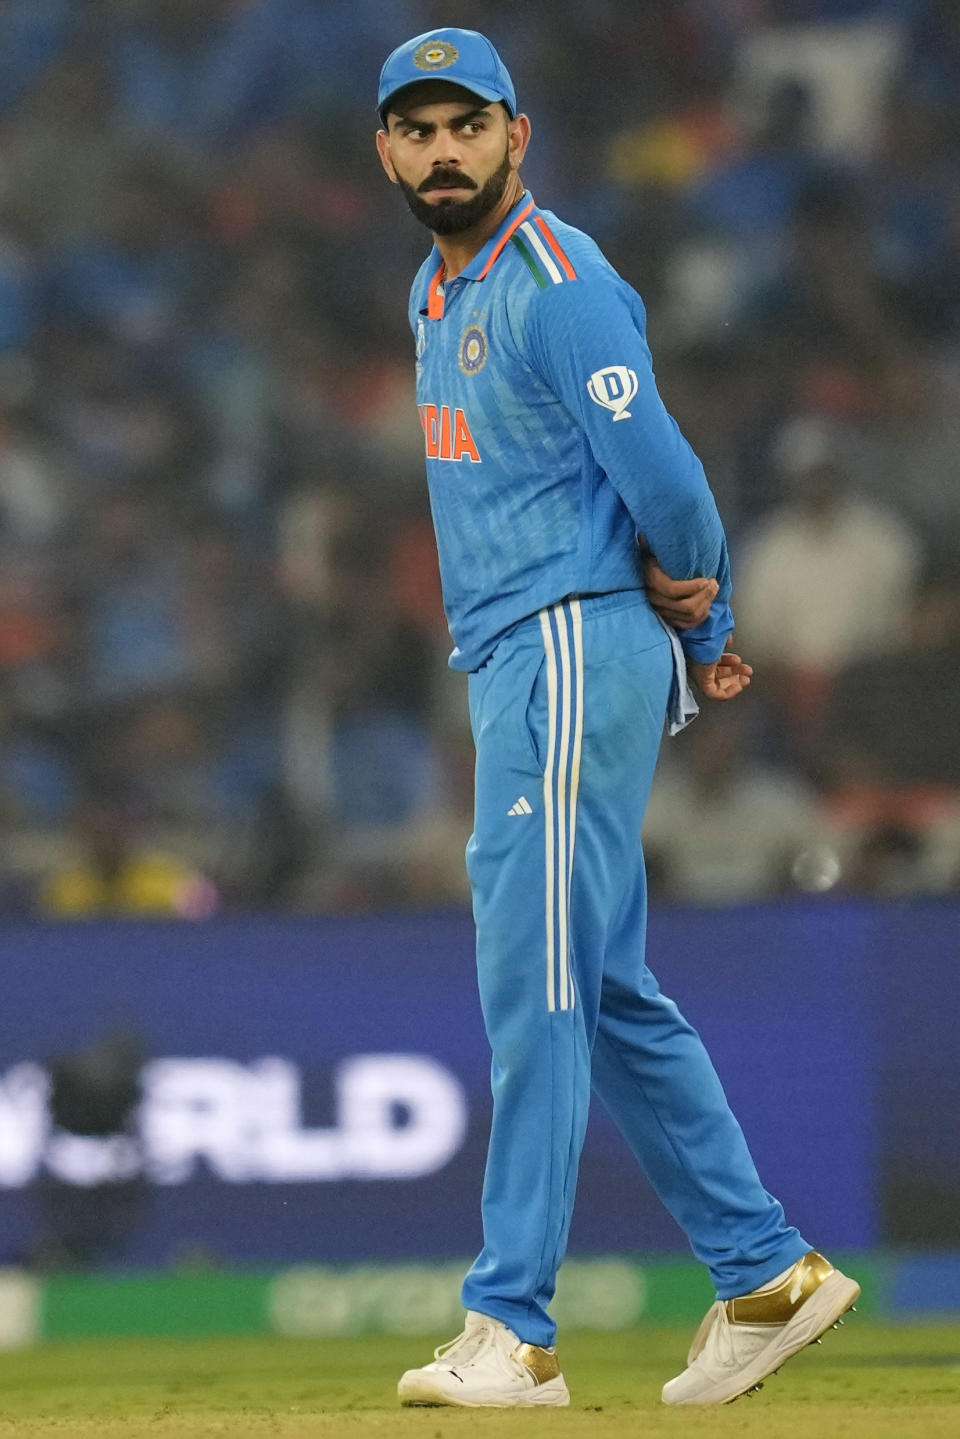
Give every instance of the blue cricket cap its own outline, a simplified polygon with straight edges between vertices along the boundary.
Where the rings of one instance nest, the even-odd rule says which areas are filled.
[[[406,42],[391,53],[381,71],[378,94],[378,113],[384,126],[389,103],[403,89],[426,80],[437,79],[458,85],[488,102],[504,102],[512,119],[517,113],[516,97],[512,80],[496,49],[486,37],[476,31],[457,28],[446,28],[424,33]]]

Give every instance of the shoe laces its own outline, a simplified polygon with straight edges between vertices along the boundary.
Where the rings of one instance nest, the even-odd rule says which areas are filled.
[[[502,1357],[513,1361],[513,1366],[521,1373],[526,1372],[519,1360],[514,1359],[514,1351],[518,1342],[515,1335],[507,1327],[490,1320],[482,1320],[473,1324],[469,1323],[460,1334],[450,1341],[437,1347],[434,1352],[434,1359],[451,1368],[472,1364],[490,1349],[496,1348],[500,1350]]]
[[[460,1334],[450,1341],[437,1347],[434,1352],[434,1359],[449,1365],[470,1363],[491,1346],[494,1339],[493,1326],[482,1322],[474,1325],[468,1324]]]
[[[702,1349],[694,1363],[702,1361],[706,1366],[716,1362],[724,1368],[732,1368],[745,1362],[768,1344],[772,1336],[772,1330],[769,1326],[759,1327],[731,1323],[728,1318],[725,1305],[721,1302],[716,1307],[716,1316],[707,1335]]]
[[[689,1348],[687,1359],[688,1365],[693,1364],[705,1348],[709,1341],[712,1330],[719,1321],[720,1314],[724,1308],[724,1302],[717,1299],[707,1312],[697,1331]]]

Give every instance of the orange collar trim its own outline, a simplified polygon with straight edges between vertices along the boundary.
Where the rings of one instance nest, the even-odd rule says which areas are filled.
[[[517,229],[530,215],[535,207],[532,198],[512,222],[500,238],[476,279],[482,281],[487,275],[503,250]]]
[[[428,305],[427,309],[428,317],[433,320],[442,319],[444,311],[444,303],[445,297],[443,283],[445,265],[443,261],[430,282],[428,294]]]
[[[535,207],[535,202],[531,198],[529,203],[520,211],[500,236],[480,272],[475,277],[464,272],[464,277],[481,281],[486,278],[496,261],[520,225],[528,219]],[[427,300],[427,315],[430,320],[439,320],[443,318],[445,297],[444,286],[444,274],[445,266],[442,262],[430,282]],[[551,240],[552,247],[557,250],[556,243]]]

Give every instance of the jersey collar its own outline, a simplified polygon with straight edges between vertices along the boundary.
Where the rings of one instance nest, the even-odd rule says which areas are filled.
[[[485,279],[508,242],[519,226],[530,217],[535,207],[533,197],[525,192],[505,218],[500,228],[461,273],[462,277],[466,279],[481,281]]]
[[[505,218],[501,226],[457,278],[482,282],[488,275],[518,227],[528,219],[535,209],[535,202],[529,193],[525,192]],[[419,308],[432,319],[442,319],[444,305],[443,274],[443,260],[438,248],[434,246],[427,268],[429,278],[424,304]]]

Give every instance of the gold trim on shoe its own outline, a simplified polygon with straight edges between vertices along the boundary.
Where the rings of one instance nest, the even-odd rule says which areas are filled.
[[[726,1301],[726,1317],[731,1324],[758,1326],[765,1325],[776,1326],[786,1324],[805,1302],[834,1271],[833,1266],[821,1255],[815,1251],[809,1251],[775,1288],[752,1292]]]
[[[541,1385],[560,1376],[561,1371],[555,1348],[549,1349],[529,1344],[521,1344],[512,1354],[523,1366],[534,1380],[537,1385]]]

